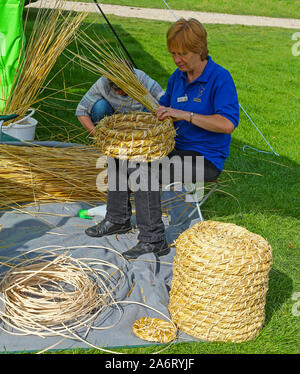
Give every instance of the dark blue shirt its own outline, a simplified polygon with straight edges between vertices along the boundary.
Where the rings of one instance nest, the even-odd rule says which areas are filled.
[[[200,76],[191,83],[188,82],[186,73],[176,69],[169,79],[166,91],[159,101],[160,105],[170,107],[203,115],[213,115],[218,114],[223,116],[230,120],[236,128],[239,121],[239,104],[235,85],[229,72],[225,69],[213,61],[209,55],[207,65]],[[212,132],[201,128],[186,121],[176,121],[174,124],[177,134],[175,139],[176,143],[176,149],[197,151],[214,164],[219,170],[223,170],[225,161],[229,154],[229,147],[231,139],[231,135],[227,134]]]

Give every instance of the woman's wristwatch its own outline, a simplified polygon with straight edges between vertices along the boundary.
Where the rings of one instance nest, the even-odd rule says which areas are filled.
[[[192,112],[190,112],[190,121],[189,121],[191,124],[194,116],[194,113]]]

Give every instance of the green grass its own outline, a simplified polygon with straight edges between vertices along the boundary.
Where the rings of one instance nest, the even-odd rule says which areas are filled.
[[[272,17],[295,18],[300,18],[299,8],[300,4],[300,0],[266,0],[262,1],[244,0],[216,0],[212,1],[208,0],[198,0],[194,1],[186,0],[165,0],[171,9],[200,11],[203,12],[212,12],[244,15],[267,16]],[[114,0],[104,0],[98,3],[101,4],[111,4],[129,6],[168,9],[164,3],[163,0]],[[93,2],[90,0],[83,0],[85,2]],[[83,1],[81,0],[75,0],[78,1]]]
[[[229,343],[179,343],[171,346],[164,353],[196,354],[256,353],[260,354],[273,353],[300,353],[300,317],[293,315],[292,308],[295,303],[292,299],[293,293],[300,292],[299,259],[300,239],[299,166],[300,122],[299,118],[300,108],[300,90],[299,77],[300,57],[294,57],[291,52],[291,31],[284,29],[235,26],[207,25],[210,53],[214,60],[228,69],[234,78],[237,88],[240,102],[279,155],[260,153],[251,150],[243,151],[243,146],[246,144],[264,151],[270,151],[258,132],[242,112],[239,126],[233,134],[230,156],[225,165],[226,171],[222,174],[220,191],[215,193],[205,205],[203,211],[206,219],[235,223],[267,238],[273,249],[273,261],[266,304],[266,318],[263,330],[253,341],[239,344]],[[169,76],[175,67],[167,52],[165,44],[165,34],[169,23],[113,17],[110,18],[120,37],[130,52],[137,65],[158,81],[165,88]],[[79,97],[74,97],[74,91],[81,96],[98,77],[84,70],[72,63],[54,80],[52,87],[62,88],[62,81],[68,87],[81,84],[81,87],[67,89],[67,98],[76,101],[59,103],[61,107],[43,108],[58,118],[63,118],[66,122],[62,122],[50,118],[50,122],[37,115],[39,122],[37,134],[40,140],[56,139],[64,141],[80,140],[87,143],[85,135],[75,138],[76,134],[82,133],[82,129],[77,123],[74,113]],[[90,15],[85,23],[97,34],[109,35],[107,29],[97,15]],[[123,348],[122,353],[150,353],[156,351],[157,347]],[[78,350],[63,353],[99,353],[94,350]],[[56,71],[66,63],[65,57],[56,65]]]

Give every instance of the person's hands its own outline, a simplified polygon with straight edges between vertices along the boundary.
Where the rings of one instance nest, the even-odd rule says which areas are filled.
[[[163,120],[168,117],[170,117],[175,121],[181,120],[185,120],[189,121],[189,116],[190,116],[189,112],[184,111],[167,107],[161,106],[157,108],[155,112],[156,115],[159,120]]]
[[[96,128],[94,125],[94,127],[88,130],[89,131],[89,135],[94,136],[96,135]]]
[[[94,136],[96,132],[96,128],[94,124],[91,120],[89,116],[79,116],[77,117],[79,121],[82,125],[89,133],[89,135]]]

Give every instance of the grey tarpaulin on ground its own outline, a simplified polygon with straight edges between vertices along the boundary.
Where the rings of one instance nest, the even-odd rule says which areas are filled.
[[[122,310],[122,316],[117,309],[110,308],[104,315],[100,314],[95,323],[104,328],[100,330],[91,329],[86,339],[91,344],[101,347],[137,346],[151,343],[139,339],[132,331],[132,325],[136,319],[148,316],[165,319],[159,314],[149,308],[154,308],[168,317],[169,290],[172,278],[172,264],[176,249],[173,245],[170,253],[159,260],[152,254],[143,255],[137,261],[131,262],[126,261],[112,251],[103,247],[111,248],[121,253],[135,245],[137,241],[137,229],[125,234],[100,238],[92,238],[86,235],[84,231],[88,227],[100,221],[102,217],[95,217],[94,221],[82,219],[77,216],[79,209],[85,209],[89,207],[85,202],[67,203],[69,204],[51,203],[31,206],[22,209],[28,212],[24,213],[12,209],[0,213],[0,224],[3,228],[0,232],[0,256],[12,258],[22,253],[46,246],[50,249],[55,249],[59,247],[69,248],[74,258],[99,258],[116,265],[123,270],[125,277],[115,296],[116,301],[132,301],[132,304],[119,304]],[[0,330],[0,351],[16,352],[41,350],[51,346],[62,339],[58,336],[43,338],[32,335],[23,336],[11,334]],[[178,234],[190,226],[191,221],[187,221],[183,227],[169,225],[169,220],[165,219],[167,242],[172,245]],[[66,339],[56,346],[55,349],[77,348],[89,348],[88,344],[76,339]],[[181,334],[183,338],[189,340],[194,338]],[[54,143],[43,143],[41,145],[53,146]],[[8,271],[2,265],[0,271]],[[131,219],[135,225],[135,215]],[[144,303],[145,307],[140,304],[134,302]],[[57,142],[54,146],[61,146]],[[128,295],[132,287],[132,292]]]

